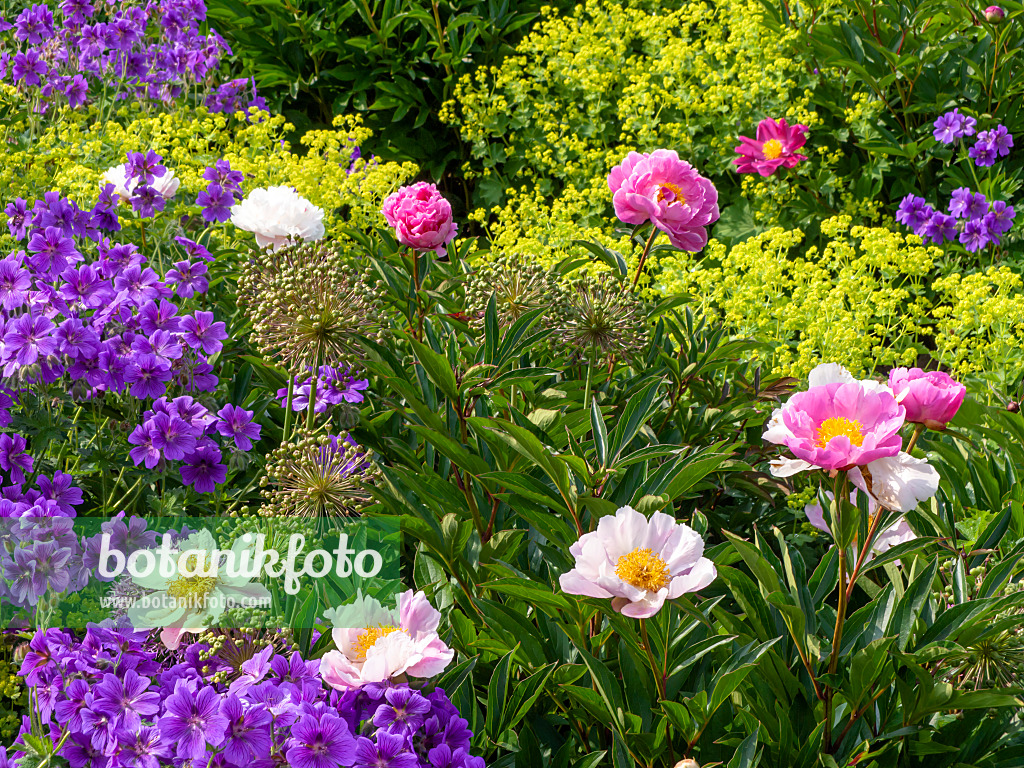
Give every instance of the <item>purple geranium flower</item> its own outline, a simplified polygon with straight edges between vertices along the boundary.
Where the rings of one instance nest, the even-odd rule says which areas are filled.
[[[162,452],[165,458],[169,460],[182,460],[194,452],[197,442],[197,431],[191,424],[176,416],[164,413],[158,413],[150,421],[150,431],[153,446]]]
[[[272,747],[272,740],[270,732],[273,718],[271,714],[266,708],[243,703],[235,694],[229,694],[222,703],[221,711],[228,721],[226,736],[223,746],[223,755],[230,764],[244,766],[269,754]]]
[[[895,219],[906,225],[916,233],[918,233],[934,211],[925,201],[924,198],[909,194],[901,200]]]
[[[186,464],[179,469],[184,484],[193,487],[200,493],[213,493],[217,484],[225,481],[228,468],[221,463],[221,451],[215,447],[205,446],[199,448],[192,454],[186,458]]]
[[[951,144],[966,135],[973,135],[976,124],[975,118],[966,116],[960,113],[957,108],[942,115],[935,121],[933,135],[936,140],[946,144]]]
[[[52,335],[55,326],[48,318],[24,314],[7,324],[3,340],[8,363],[4,373],[9,376],[17,367],[34,364],[41,356],[45,357],[55,352],[59,342]]]
[[[966,249],[971,252],[976,252],[981,250],[990,243],[992,239],[982,219],[972,219],[965,224],[964,229],[961,233],[959,239]]]
[[[57,470],[52,481],[45,475],[38,475],[36,482],[43,497],[54,501],[65,514],[72,517],[75,512],[74,507],[83,503],[83,495],[81,489],[73,485],[75,479],[70,475]]]
[[[1004,201],[994,201],[990,212],[984,216],[983,221],[987,229],[992,233],[998,235],[1002,235],[1012,229],[1015,212],[1013,207],[1009,206]]]
[[[160,708],[160,696],[158,692],[150,690],[150,679],[141,676],[131,668],[119,675],[108,673],[104,675],[102,680],[94,689],[95,700],[94,707],[104,709],[114,716],[119,727],[133,733],[139,730],[143,718],[156,714]]]
[[[236,446],[243,451],[249,451],[252,447],[252,441],[260,440],[261,426],[252,422],[254,413],[232,404],[226,404],[218,413],[219,419],[216,425],[217,429],[222,436],[233,438]]]
[[[127,365],[125,372],[125,380],[132,385],[130,389],[132,396],[142,399],[161,397],[166,391],[166,382],[171,380],[172,376],[171,368],[167,361],[152,355],[139,355]]]
[[[292,737],[286,754],[289,765],[293,768],[334,768],[351,765],[356,753],[356,740],[345,721],[333,715],[324,714],[319,718],[310,714],[304,714],[292,728]],[[395,768],[407,768],[405,763],[394,764]],[[413,757],[412,768],[418,765]],[[375,767],[387,764],[377,763]]]
[[[416,732],[422,725],[431,709],[430,702],[417,692],[408,687],[390,688],[385,693],[386,703],[380,704],[373,716],[373,724],[379,728],[385,729],[392,734],[407,735]]]
[[[420,763],[416,754],[409,749],[409,745],[404,737],[391,734],[386,731],[380,730],[375,734],[375,742],[365,737],[359,737],[356,748],[354,768],[419,768]],[[291,751],[287,755],[291,760]]]
[[[14,309],[24,304],[27,298],[27,293],[31,286],[31,277],[28,270],[24,269],[20,260],[12,255],[0,262],[0,304],[5,309]]]
[[[206,758],[207,744],[217,747],[225,741],[228,720],[219,710],[220,697],[213,687],[205,686],[194,692],[186,680],[178,680],[174,692],[166,701],[164,712],[159,721],[161,736],[169,741],[177,743],[176,753],[178,757],[188,759]]]
[[[988,209],[987,199],[980,193],[974,194],[968,187],[962,187],[954,190],[951,196],[951,200],[948,210],[955,218],[979,218],[985,215]]]
[[[997,151],[994,145],[989,139],[989,131],[978,133],[978,138],[975,144],[969,149],[968,154],[978,167],[989,167],[993,165],[997,158]]]
[[[28,208],[26,200],[19,197],[5,207],[5,212],[9,218],[8,227],[11,234],[16,240],[22,240],[26,234],[26,218],[28,214]]]
[[[182,319],[181,328],[184,341],[192,348],[201,348],[207,354],[212,354],[221,350],[223,346],[221,340],[228,338],[224,322],[214,322],[214,316],[212,312],[197,311],[191,316],[187,316]]]
[[[229,190],[216,183],[210,183],[207,188],[198,194],[196,204],[202,207],[202,218],[208,222],[224,222],[231,218],[231,208],[236,202],[235,195]]]
[[[148,185],[153,183],[157,177],[162,177],[166,172],[166,167],[160,164],[162,157],[149,149],[146,154],[128,151],[126,168],[128,179],[137,179],[141,182]]]

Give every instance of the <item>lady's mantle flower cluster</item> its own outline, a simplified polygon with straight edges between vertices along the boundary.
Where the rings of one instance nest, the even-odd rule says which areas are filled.
[[[936,210],[921,197],[909,194],[901,201],[895,219],[910,228],[913,232],[924,240],[939,244],[945,241],[958,241],[970,252],[980,251],[990,244],[1000,244],[1002,236],[1012,229],[1016,210],[1005,202],[996,200],[990,203],[982,193],[974,193],[967,186],[954,190],[946,213]]]
[[[613,194],[613,205],[618,218],[627,224],[641,225],[649,221],[668,235],[672,245],[681,250],[694,252],[699,251],[707,244],[708,238],[706,227],[719,218],[718,193],[711,181],[703,177],[688,163],[680,159],[674,150],[660,149],[648,154],[632,152],[608,175],[608,185]]]
[[[484,768],[482,759],[469,755],[471,730],[442,690],[417,691],[386,681],[339,693],[323,687],[320,660],[305,661],[298,652],[279,652],[271,645],[238,658],[222,644],[197,643],[169,652],[156,645],[147,633],[92,624],[81,639],[56,628],[35,633],[20,671],[37,696],[39,720],[70,768],[153,768],[182,765],[257,768],[286,765],[302,768],[376,768],[384,764],[393,768]],[[18,740],[10,757],[21,757]]]

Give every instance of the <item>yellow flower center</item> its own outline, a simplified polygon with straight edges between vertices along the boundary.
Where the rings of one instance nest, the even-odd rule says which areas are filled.
[[[407,631],[395,626],[385,625],[380,625],[376,627],[365,627],[363,633],[358,637],[355,646],[358,661],[365,661],[367,653],[375,644],[379,639],[397,631]]]
[[[620,557],[617,563],[615,574],[624,581],[635,587],[655,592],[667,586],[670,581],[670,574],[669,567],[659,555],[652,552],[651,548],[638,548]]]
[[[217,582],[217,577],[191,576],[181,576],[168,582],[167,591],[168,596],[184,602],[189,606],[196,607],[204,605],[207,597],[213,590]]]
[[[674,184],[667,182],[661,182],[658,197],[658,202],[667,201],[671,204],[676,203],[683,205],[686,204],[686,199],[680,187]]]
[[[825,448],[834,437],[841,436],[846,436],[852,445],[860,447],[864,441],[863,428],[860,422],[843,417],[832,417],[824,420],[818,427],[816,445],[821,448]]]
[[[783,153],[783,146],[779,140],[775,139],[770,139],[763,144],[762,150],[766,159],[778,159]]]

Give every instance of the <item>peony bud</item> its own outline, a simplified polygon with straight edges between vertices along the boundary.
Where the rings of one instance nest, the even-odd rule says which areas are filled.
[[[1020,413],[1020,404],[1015,401],[1010,401],[1007,405],[1007,410],[1012,413]]]
[[[966,387],[942,372],[926,372],[918,368],[897,368],[890,371],[889,382],[898,402],[906,409],[906,422],[922,424],[929,428],[938,430],[945,429],[958,410],[966,393]]]
[[[681,760],[675,764],[674,768],[700,768],[699,764],[694,759],[690,758],[685,759]]]
[[[999,23],[1005,16],[1005,10],[999,6],[990,6],[985,9],[984,13],[986,20],[992,23]]]

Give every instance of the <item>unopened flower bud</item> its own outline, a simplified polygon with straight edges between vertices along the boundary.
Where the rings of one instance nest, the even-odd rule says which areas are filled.
[[[1005,16],[1005,10],[999,6],[990,6],[985,9],[984,14],[987,21],[991,23],[999,23]]]
[[[685,759],[681,760],[675,764],[674,768],[700,768],[699,764],[694,759],[690,758]]]
[[[1018,413],[1020,410],[1020,404],[1015,401],[1010,401],[1007,405],[1007,410],[1012,413]]]

